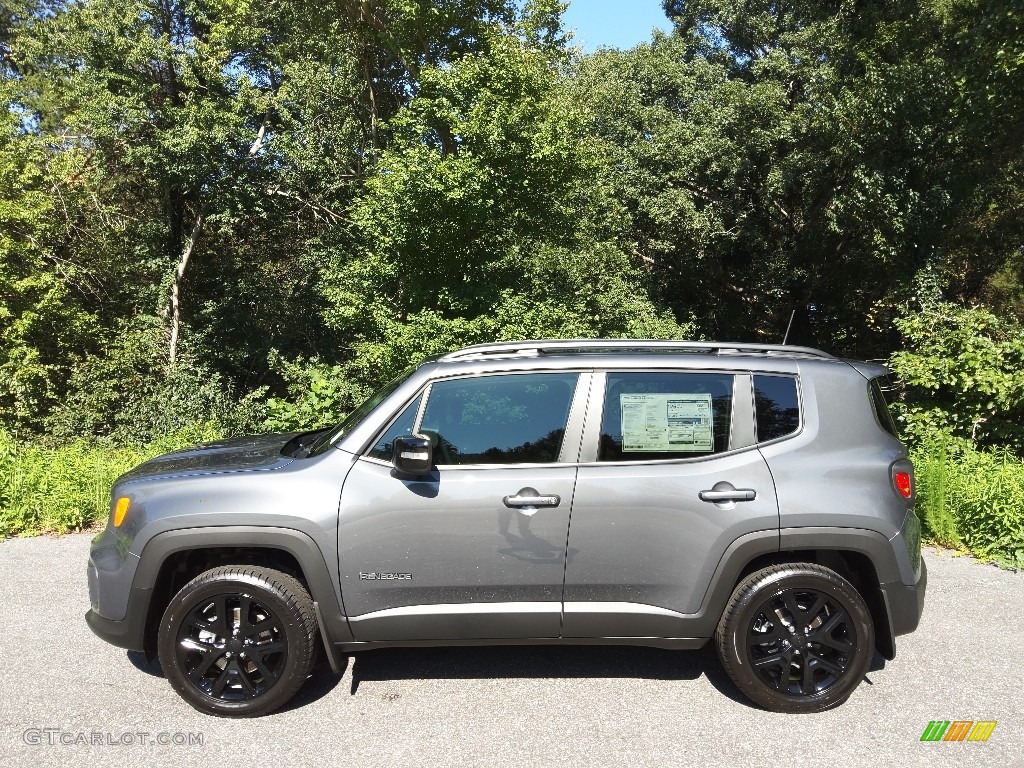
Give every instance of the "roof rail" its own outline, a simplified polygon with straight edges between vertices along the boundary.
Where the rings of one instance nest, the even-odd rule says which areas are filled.
[[[578,339],[574,340],[541,340],[504,342],[470,346],[441,356],[438,360],[447,361],[483,358],[497,356],[536,356],[562,354],[590,354],[607,352],[660,353],[680,352],[725,355],[745,355],[792,356],[834,359],[831,355],[815,348],[797,346],[748,343],[628,339]]]

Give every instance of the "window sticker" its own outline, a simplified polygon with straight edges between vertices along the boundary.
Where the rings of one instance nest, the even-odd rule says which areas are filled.
[[[650,394],[620,394],[622,450],[632,452],[713,452],[712,394],[707,393]]]

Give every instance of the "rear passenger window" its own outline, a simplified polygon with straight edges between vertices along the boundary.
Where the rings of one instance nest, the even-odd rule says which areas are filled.
[[[711,455],[729,450],[731,427],[733,376],[729,374],[709,373],[631,373],[608,373],[599,451],[599,461],[643,461],[692,458]]]
[[[762,443],[789,435],[798,431],[800,424],[800,413],[796,378],[789,376],[753,375],[756,413],[757,440]]]

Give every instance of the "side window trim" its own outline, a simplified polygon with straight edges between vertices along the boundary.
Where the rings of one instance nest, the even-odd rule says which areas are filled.
[[[400,406],[376,433],[372,437],[359,454],[360,458],[390,465],[391,463],[370,454],[383,437],[404,414],[407,408],[419,398],[420,400],[414,424],[418,423],[430,388],[429,384],[419,390],[410,398]],[[411,431],[416,432],[415,428]]]
[[[605,396],[607,384],[607,371],[597,371],[592,374],[592,380],[590,388],[590,395],[583,433],[583,439],[579,454],[579,464],[585,464],[597,463],[598,454]]]
[[[751,372],[737,371],[734,377],[734,388],[732,406],[732,433],[730,438],[729,451],[750,447],[756,444],[756,426],[753,378]]]
[[[579,462],[582,441],[585,429],[589,400],[595,374],[591,371],[580,371],[570,408],[560,453],[556,463],[561,464],[575,464]]]
[[[422,390],[422,397],[413,424],[413,434],[419,435],[425,410],[433,387],[434,381],[430,380]]]

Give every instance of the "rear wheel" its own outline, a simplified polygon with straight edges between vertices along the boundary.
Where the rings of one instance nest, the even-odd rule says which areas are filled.
[[[268,713],[290,700],[307,678],[315,660],[317,632],[311,597],[301,584],[289,575],[269,568],[246,566],[224,566],[205,572],[187,584],[168,604],[159,627],[158,648],[161,665],[173,688],[195,708],[206,713],[232,717],[254,716]]]
[[[861,681],[874,654],[874,629],[866,603],[858,591],[834,571],[814,564],[787,564],[768,567],[751,574],[736,587],[719,623],[715,639],[724,668],[741,691],[753,701],[770,710],[791,713],[823,711],[845,701]]]

